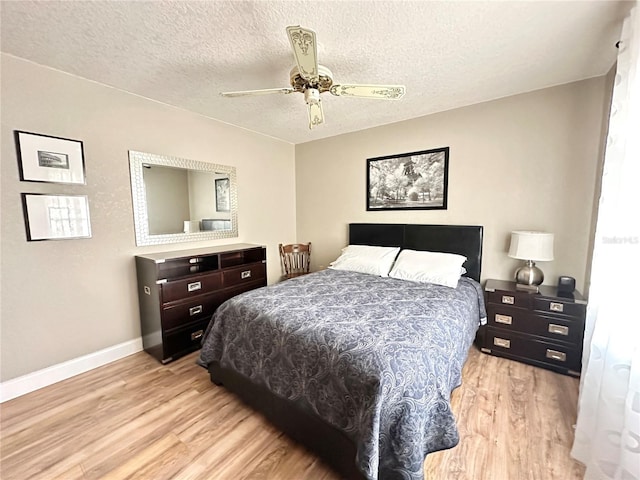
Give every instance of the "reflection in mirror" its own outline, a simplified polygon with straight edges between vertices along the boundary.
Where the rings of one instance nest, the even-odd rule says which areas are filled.
[[[147,245],[237,237],[237,192],[235,168],[232,167],[146,153],[129,151],[133,203],[137,245]]]
[[[200,231],[231,228],[229,208],[219,207],[221,196],[228,197],[228,191],[220,193],[216,191],[216,181],[221,180],[228,183],[228,177],[227,173],[197,171],[180,168],[143,164],[143,178],[145,189],[149,227],[149,235],[181,233],[194,233]],[[211,219],[216,219],[217,223],[212,225]]]

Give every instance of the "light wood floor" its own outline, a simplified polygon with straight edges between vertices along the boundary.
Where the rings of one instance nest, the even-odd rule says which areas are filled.
[[[313,456],[289,440],[219,386],[211,385],[206,371],[194,363],[197,352],[164,367],[142,352],[103,367],[5,403],[1,405],[1,452],[0,477],[4,480],[47,479],[247,479],[298,479],[329,480],[339,478]],[[452,402],[458,421],[461,439],[458,447],[429,455],[425,464],[426,479],[513,480],[569,480],[582,478],[584,469],[569,457],[576,412],[578,380],[533,367],[482,354],[473,347],[463,373],[463,385],[454,391]]]

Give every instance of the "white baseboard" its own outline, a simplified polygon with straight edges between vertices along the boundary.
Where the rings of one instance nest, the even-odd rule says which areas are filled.
[[[77,375],[138,352],[142,350],[142,339],[138,338],[119,344],[67,361],[0,383],[0,403],[4,402]]]

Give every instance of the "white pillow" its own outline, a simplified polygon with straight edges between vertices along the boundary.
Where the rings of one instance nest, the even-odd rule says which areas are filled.
[[[399,247],[386,247],[359,245],[349,245],[343,249],[340,257],[330,264],[328,268],[339,270],[345,270],[382,276],[387,277],[394,261],[400,249]]]
[[[456,288],[459,278],[465,271],[462,265],[467,259],[465,256],[454,254],[437,252],[406,250],[402,250],[399,255],[389,275],[390,277],[418,282],[433,283],[450,287]]]

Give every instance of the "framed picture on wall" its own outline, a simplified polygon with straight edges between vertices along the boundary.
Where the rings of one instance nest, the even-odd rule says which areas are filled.
[[[22,131],[14,131],[15,137],[19,167],[21,181],[48,182],[70,184],[85,184],[85,168],[82,141],[50,136]]]
[[[422,210],[447,209],[448,177],[449,147],[434,149],[367,159],[367,167],[366,206],[367,211],[386,210]]]
[[[216,210],[220,212],[226,212],[230,211],[230,183],[229,178],[221,178],[215,180]]]
[[[91,238],[88,198],[86,195],[67,195],[22,193],[22,199],[27,237],[27,241]]]

